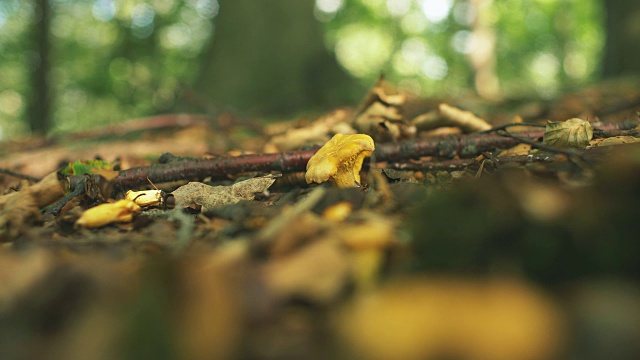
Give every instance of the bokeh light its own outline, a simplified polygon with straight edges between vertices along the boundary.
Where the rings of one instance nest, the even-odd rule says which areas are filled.
[[[602,11],[600,2],[596,0],[534,0],[524,6],[517,0],[492,1],[466,0],[395,0],[375,1],[353,0],[345,2],[326,24],[328,42],[336,52],[339,62],[352,74],[362,79],[363,83],[370,84],[378,74],[370,69],[383,69],[387,79],[415,90],[420,88],[420,94],[426,96],[452,94],[467,90],[474,84],[476,71],[491,75],[484,89],[491,88],[495,95],[517,96],[540,95],[546,97],[552,96],[563,89],[586,83],[596,76],[603,44]],[[377,50],[379,59],[388,60],[389,64],[380,61],[373,66],[369,60],[357,60],[358,51],[346,49],[348,44],[360,44],[368,42],[375,44],[365,54],[370,58]],[[379,46],[380,42],[370,37],[376,30],[392,38],[391,46]],[[343,30],[357,26],[369,30],[349,33]]]
[[[450,12],[452,7],[452,0],[419,0],[418,3],[422,11],[427,19],[432,22],[437,23],[442,21],[446,19]]]
[[[524,6],[517,0],[489,1],[465,0],[315,0],[314,15],[325,25],[326,45],[334,52],[339,62],[351,75],[370,85],[381,72],[403,89],[425,96],[439,96],[467,90],[473,83],[479,56],[488,56],[499,91],[510,96],[537,95],[552,96],[565,88],[587,83],[597,75],[600,53],[603,47],[602,6],[598,0],[531,0]],[[50,0],[52,12],[51,27],[52,42],[50,83],[52,87],[55,131],[79,130],[89,127],[172,110],[184,84],[191,84],[199,75],[202,54],[214,35],[215,21],[221,10],[217,0]],[[0,127],[6,139],[26,132],[25,112],[30,94],[29,80],[34,58],[29,50],[34,8],[32,1],[0,0],[0,107]]]

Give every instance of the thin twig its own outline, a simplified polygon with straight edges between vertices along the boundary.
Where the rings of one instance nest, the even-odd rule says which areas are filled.
[[[0,168],[0,173],[14,177],[22,179],[25,179],[35,183],[36,182],[40,181],[40,178],[38,178],[25,174],[20,173],[9,169],[4,168]]]
[[[513,134],[506,131],[500,130],[497,134],[517,140],[522,143],[532,145],[532,147],[547,151],[549,152],[563,154],[567,156],[581,158],[583,154],[571,148],[562,148],[548,145],[541,142],[537,141],[524,137]]]

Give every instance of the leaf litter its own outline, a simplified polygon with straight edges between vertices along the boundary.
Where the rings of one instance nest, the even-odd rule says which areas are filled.
[[[575,335],[589,333],[601,336],[640,327],[632,316],[619,326],[607,321],[623,303],[631,313],[640,306],[639,288],[632,279],[638,274],[636,200],[640,195],[640,149],[637,144],[637,117],[616,124],[602,119],[567,121],[578,114],[555,119],[553,133],[536,130],[549,119],[526,119],[502,109],[468,108],[474,102],[418,101],[379,81],[357,109],[338,109],[305,125],[265,128],[265,138],[248,143],[245,153],[208,156],[229,172],[213,173],[200,153],[183,154],[157,170],[177,169],[160,182],[146,177],[153,173],[143,162],[118,154],[127,177],[102,160],[72,162],[73,173],[56,171],[57,164],[43,164],[51,173],[36,184],[3,182],[6,194],[0,197],[1,242],[0,265],[0,358],[100,359],[105,358],[226,359],[246,358],[365,359],[554,359],[592,349],[594,353],[628,353],[632,348],[582,340]],[[357,131],[376,139],[375,149],[352,176],[361,187],[343,188],[329,183],[307,185],[303,172],[312,153],[302,147],[323,145],[337,134],[351,135]],[[99,209],[114,206],[117,223],[93,222],[101,226],[72,226]],[[458,131],[437,136],[427,118]],[[561,113],[562,99],[545,113]],[[245,165],[265,160],[264,171]],[[270,157],[248,153],[263,150],[276,152]],[[593,303],[614,305],[589,312]],[[497,119],[515,119],[515,124],[503,124]],[[170,194],[176,207],[165,205]],[[189,176],[179,176],[182,169],[190,169]],[[160,188],[148,189],[151,179]]]

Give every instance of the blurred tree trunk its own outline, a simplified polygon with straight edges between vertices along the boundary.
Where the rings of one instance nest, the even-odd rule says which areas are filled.
[[[219,0],[220,11],[214,22],[215,29],[211,46],[203,58],[202,73],[195,86],[198,96],[207,103],[231,107],[243,112],[278,115],[287,115],[297,111],[328,107],[358,101],[362,96],[359,87],[338,65],[335,59],[324,46],[322,26],[313,16],[314,3],[310,0],[274,0],[266,1],[244,0]]]
[[[640,1],[636,0],[604,0],[604,6],[606,10],[606,37],[605,54],[603,64],[603,77],[610,77],[633,73],[640,74]]]
[[[51,102],[49,88],[49,74],[50,66],[49,62],[50,44],[50,30],[51,10],[48,0],[35,0],[34,12],[33,15],[31,40],[33,43],[33,53],[30,66],[30,77],[31,95],[28,103],[27,112],[27,120],[32,132],[40,134],[46,134],[51,127]]]
[[[478,14],[472,26],[472,30],[477,42],[475,50],[469,53],[468,57],[472,66],[475,86],[476,90],[480,96],[486,99],[496,100],[500,98],[500,86],[498,77],[496,71],[496,37],[494,23],[491,19],[494,15],[491,13],[492,5],[491,7],[492,0],[470,0],[470,3],[474,5],[478,10]]]

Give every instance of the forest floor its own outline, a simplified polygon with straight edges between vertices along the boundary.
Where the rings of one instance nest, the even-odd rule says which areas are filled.
[[[360,105],[279,123],[265,124],[229,112],[217,116],[163,115],[49,139],[31,138],[0,145],[0,332],[0,359],[445,359],[628,359],[640,357],[639,224],[636,200],[640,198],[640,118],[640,78],[600,83],[553,100],[488,102],[471,97],[451,99],[416,99],[395,92],[388,84],[378,83]],[[305,170],[310,157],[336,133],[370,134],[376,149],[347,189],[333,183],[307,184]],[[90,211],[103,203],[113,207],[98,216]]]

